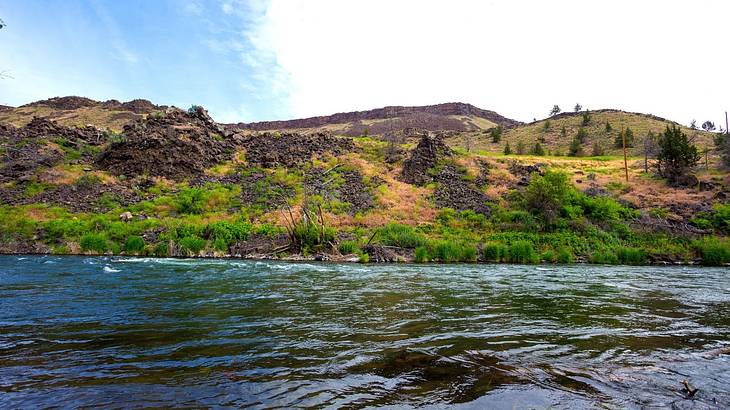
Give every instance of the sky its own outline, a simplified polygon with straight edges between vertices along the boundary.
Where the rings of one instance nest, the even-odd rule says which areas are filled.
[[[613,108],[650,113],[687,124],[693,119],[724,124],[724,111],[730,110],[730,93],[728,33],[723,22],[730,14],[729,0],[592,0],[512,0],[508,1],[430,0],[153,0],[29,0],[17,1],[1,0],[0,17],[6,25],[0,32],[0,104],[15,106],[55,96],[80,95],[99,100],[145,98],[159,104],[180,106],[203,105],[218,122],[244,122],[296,118],[393,105],[422,105],[456,101],[470,103],[520,121],[545,118],[554,104],[571,111],[577,102],[587,109]]]

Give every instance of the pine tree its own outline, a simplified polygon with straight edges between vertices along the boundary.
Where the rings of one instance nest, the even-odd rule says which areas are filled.
[[[545,154],[544,150],[539,142],[537,142],[534,146],[531,152],[533,155],[540,156],[544,156]]]
[[[497,127],[490,129],[490,134],[492,142],[493,143],[498,143],[501,141],[502,133],[503,130],[501,125],[497,126]]]
[[[505,154],[503,155],[511,155],[512,153],[512,151],[509,142],[506,142],[503,153]]]
[[[525,153],[525,144],[521,141],[519,141],[516,150],[516,154],[519,155],[524,155]]]
[[[606,133],[610,133],[612,131],[612,127],[610,123],[607,121],[605,125],[605,131]]]
[[[580,141],[577,137],[572,140],[572,141],[569,148],[569,151],[568,155],[576,157],[577,156],[582,156],[583,152],[582,146]]]
[[[633,132],[628,126],[624,131],[623,137],[620,133],[615,137],[614,144],[616,148],[623,148],[623,139],[625,135],[626,141],[626,148],[630,148],[634,147],[635,140]]]
[[[668,179],[672,182],[676,182],[681,176],[689,172],[699,161],[701,157],[696,147],[688,140],[687,135],[683,133],[679,127],[672,125],[672,127],[667,126],[665,132],[659,137],[658,144],[657,166],[660,175]]]
[[[581,127],[578,131],[575,137],[575,139],[579,141],[580,144],[584,143],[585,141],[588,136],[587,131],[583,128]]]

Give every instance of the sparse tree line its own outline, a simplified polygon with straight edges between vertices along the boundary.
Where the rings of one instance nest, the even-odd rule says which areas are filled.
[[[721,159],[723,166],[730,167],[730,132],[720,127],[714,138],[714,149],[708,148],[701,152],[694,143],[694,136],[688,137],[678,125],[668,125],[662,133],[656,134],[650,130],[640,143],[639,147],[644,160],[644,171],[648,173],[651,167],[657,174],[673,183],[677,183],[684,176],[688,175],[700,162],[704,153],[706,166],[709,166],[707,159],[709,153],[715,151]],[[554,155],[561,156],[560,152],[550,152],[545,150],[546,134],[552,130],[553,125],[550,119],[563,111],[556,103],[550,111],[549,118],[544,121],[534,145],[529,146],[521,139],[514,147],[507,141],[503,150],[504,155]],[[569,143],[567,156],[585,156],[584,146],[589,137],[586,128],[594,122],[590,111],[586,110],[582,114],[580,127]],[[613,148],[636,148],[637,143],[634,131],[629,127],[623,128],[613,138]],[[606,147],[597,140],[592,144],[590,156],[602,156],[606,154]],[[503,130],[500,126],[490,129],[491,142],[496,144],[501,142]],[[713,132],[717,129],[713,121],[707,120],[700,126],[705,132]],[[606,136],[612,134],[615,128],[607,120],[603,129]],[[569,136],[565,125],[561,125],[560,136],[563,141]],[[584,108],[577,102],[573,112],[581,112]],[[692,120],[690,128],[694,130],[698,129],[696,120]]]

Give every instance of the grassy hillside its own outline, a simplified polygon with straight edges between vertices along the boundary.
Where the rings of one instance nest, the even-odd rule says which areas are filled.
[[[577,260],[601,263],[670,263],[695,261],[711,264],[730,262],[727,234],[730,227],[730,206],[726,205],[730,183],[727,172],[713,165],[695,170],[700,183],[690,187],[672,187],[651,172],[644,172],[643,158],[630,157],[628,183],[625,179],[622,156],[587,157],[502,155],[501,145],[544,135],[547,150],[564,149],[558,133],[564,124],[569,135],[581,126],[581,116],[565,115],[551,119],[551,130],[543,134],[544,121],[505,131],[501,144],[492,144],[484,133],[460,133],[446,140],[424,137],[393,146],[375,136],[350,138],[322,134],[302,135],[288,132],[235,134],[214,123],[203,111],[167,110],[140,120],[120,132],[97,133],[96,128],[68,128],[34,119],[26,128],[0,127],[0,148],[4,157],[0,172],[0,251],[44,253],[107,253],[132,255],[281,257],[371,261],[568,262]],[[588,138],[610,140],[612,135],[602,135],[607,120],[614,130],[624,125],[634,129],[637,136],[648,130],[662,131],[666,122],[647,116],[610,111],[593,113]],[[95,110],[94,126],[108,129],[117,123],[97,108],[83,107],[71,111]],[[13,111],[18,124],[29,122],[20,111]],[[472,149],[467,153],[463,142],[472,137]],[[700,132],[700,143],[710,136]]]
[[[696,145],[702,150],[713,147],[713,134],[700,130],[694,130],[671,121],[649,115],[613,110],[588,111],[589,122],[584,126],[584,112],[576,113],[564,113],[554,117],[504,130],[501,140],[497,143],[493,143],[489,133],[483,132],[460,135],[449,140],[454,145],[465,146],[465,137],[471,137],[473,150],[503,153],[504,145],[508,142],[514,151],[521,141],[528,150],[539,142],[545,150],[552,154],[567,155],[572,140],[582,127],[586,131],[587,137],[582,145],[585,157],[591,155],[594,143],[598,143],[606,155],[622,155],[622,148],[614,144],[622,129],[630,129],[634,136],[634,145],[628,149],[629,155],[636,156],[642,155],[642,141],[649,131],[657,135],[664,131],[667,125],[679,125],[687,135],[693,138]],[[606,123],[611,127],[608,131]]]

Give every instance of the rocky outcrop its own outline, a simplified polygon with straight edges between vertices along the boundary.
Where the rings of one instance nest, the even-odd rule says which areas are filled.
[[[104,102],[100,102],[89,98],[76,96],[68,96],[64,97],[55,97],[48,99],[34,102],[24,105],[24,107],[45,106],[58,110],[70,111],[88,107],[100,107],[106,109],[129,111],[139,114],[147,114],[152,112],[166,109],[166,106],[158,106],[153,104],[149,101],[144,99],[136,99],[126,102],[122,102],[113,99]]]
[[[404,161],[401,178],[404,182],[416,185],[423,185],[433,181],[433,177],[429,172],[430,169],[437,165],[440,160],[452,156],[452,151],[440,138],[424,135],[420,140],[418,144],[411,152],[409,158]]]
[[[246,151],[246,159],[250,163],[266,167],[282,166],[293,167],[308,161],[315,155],[329,153],[336,155],[353,151],[355,147],[351,139],[336,137],[327,133],[304,134],[292,133],[265,133],[250,135],[243,138],[242,143]]]
[[[191,176],[201,175],[204,170],[224,161],[231,159],[235,146],[230,134],[226,132],[211,119],[202,107],[197,107],[186,112],[178,109],[168,109],[164,116],[156,117],[152,116],[124,127],[122,141],[111,144],[100,156],[96,162],[97,166],[116,175],[135,176],[144,174],[152,176],[161,176],[176,180],[181,180]]]
[[[436,205],[440,208],[450,208],[460,211],[470,210],[488,217],[491,216],[491,209],[488,205],[490,198],[480,190],[474,183],[464,180],[463,175],[456,170],[453,166],[447,164],[436,177],[438,184],[434,193],[434,198]]]
[[[315,128],[331,124],[356,123],[365,120],[377,120],[397,118],[417,118],[420,114],[426,118],[430,118],[428,122],[432,124],[429,130],[445,129],[433,118],[440,118],[440,123],[447,123],[450,119],[446,116],[473,116],[485,119],[507,128],[513,127],[521,124],[521,122],[504,117],[493,111],[481,109],[470,104],[460,103],[447,103],[427,106],[394,106],[364,111],[338,113],[333,115],[313,117],[302,119],[279,121],[269,121],[245,124],[241,123],[234,125],[238,128],[261,131],[266,130],[281,130],[299,128]],[[412,123],[417,121],[409,121]]]

